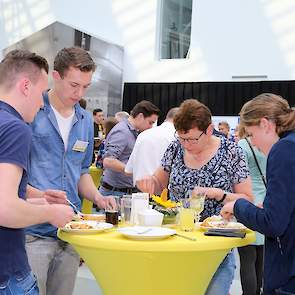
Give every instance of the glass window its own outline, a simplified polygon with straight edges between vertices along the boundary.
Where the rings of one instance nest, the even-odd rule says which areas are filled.
[[[160,22],[161,26],[160,33],[160,59],[168,59],[185,58],[188,56],[190,45],[191,28],[192,8],[192,0],[162,0],[161,10],[160,15],[161,19]]]

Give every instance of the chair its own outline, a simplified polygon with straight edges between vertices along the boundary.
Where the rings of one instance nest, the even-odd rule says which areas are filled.
[[[94,166],[92,166],[88,169],[90,169],[90,174],[96,187],[98,188],[100,185],[101,178],[103,171],[101,168],[98,168]],[[83,199],[82,204],[82,213],[87,214],[91,214],[92,212],[93,204],[94,203],[86,199]]]

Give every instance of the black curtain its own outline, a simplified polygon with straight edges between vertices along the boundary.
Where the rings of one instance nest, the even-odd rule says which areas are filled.
[[[244,103],[259,94],[266,92],[277,94],[288,100],[291,106],[295,106],[295,81],[290,80],[288,81],[268,81],[246,82],[196,82],[174,83],[125,83],[123,95],[123,110],[130,112],[135,104],[144,99],[151,101],[161,109],[161,115],[158,122],[163,122],[168,110],[173,107],[178,106],[183,100],[194,97],[209,107],[213,115],[223,115],[228,116],[233,115],[237,115]]]

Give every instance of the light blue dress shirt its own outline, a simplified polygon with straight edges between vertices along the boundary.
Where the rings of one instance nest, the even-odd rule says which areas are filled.
[[[93,122],[92,115],[80,107],[79,104],[75,105],[75,113],[69,135],[68,144],[66,151],[61,136],[55,115],[49,103],[48,94],[44,93],[44,106],[38,113],[31,125],[33,135],[32,140],[31,152],[29,166],[29,184],[41,190],[52,189],[62,190],[66,192],[68,198],[79,208],[81,207],[81,201],[78,194],[78,185],[81,175],[89,172],[89,166],[91,165],[94,139]],[[49,224],[42,224],[27,228],[26,233],[37,236],[47,236],[56,237],[56,228]],[[78,140],[89,143],[84,151],[77,151],[72,148]]]

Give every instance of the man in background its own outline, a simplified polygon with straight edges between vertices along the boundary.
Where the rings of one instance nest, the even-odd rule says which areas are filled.
[[[96,138],[103,139],[104,137],[104,126],[103,126],[105,118],[104,119],[104,114],[102,110],[98,108],[93,110],[94,129],[94,137]]]
[[[105,146],[105,153],[103,159],[104,174],[100,189],[101,194],[105,196],[110,195],[116,195],[121,196],[125,194],[129,194],[137,190],[133,187],[133,183],[132,176],[125,175],[125,166],[132,152],[138,133],[152,127],[155,122],[157,121],[160,110],[155,105],[148,101],[144,100],[134,106],[128,119],[126,119],[120,122],[111,130],[106,139]]]
[[[70,48],[64,48],[58,52],[54,60],[54,69],[52,73],[53,83],[53,88],[43,94],[44,107],[39,112],[31,125],[33,136],[31,155],[29,165],[29,183],[35,190],[37,197],[39,190],[50,188],[65,191],[68,198],[77,208],[81,208],[81,197],[86,198],[96,204],[101,208],[105,208],[107,202],[112,201],[102,197],[95,186],[89,172],[93,151],[93,122],[91,114],[80,107],[79,102],[89,85],[96,67],[93,60],[86,50],[76,47]],[[76,276],[80,260],[78,255],[70,244],[57,239],[57,228],[46,223],[26,229],[26,247],[31,267],[37,277],[40,294],[72,295]]]
[[[120,111],[116,113],[115,116],[116,120],[119,122],[123,121],[124,119],[128,119],[129,115],[129,113],[125,111]]]
[[[27,191],[29,154],[32,136],[30,128],[26,123],[31,123],[39,109],[43,106],[42,93],[48,86],[48,63],[43,57],[25,50],[14,50],[7,54],[0,64],[0,192],[0,269],[0,293],[18,295],[29,294],[34,295],[39,293],[35,278],[31,273],[25,248],[24,227],[47,222],[57,227],[62,227],[73,218],[73,211],[69,206],[58,204],[50,204],[45,200],[55,191],[48,191],[40,193],[40,199],[27,199],[32,191]],[[66,197],[61,194],[61,199]]]
[[[153,175],[157,168],[161,167],[161,161],[162,157],[168,146],[175,138],[175,130],[173,122],[174,117],[178,110],[178,108],[173,108],[168,111],[166,116],[166,120],[159,126],[146,130],[139,134],[132,152],[130,157],[126,165],[125,170],[126,174],[132,174],[133,178],[133,185],[135,186],[137,180],[141,179],[148,175]]]
[[[220,121],[222,122],[219,122],[218,127],[218,131],[222,133],[227,137],[225,138],[230,138],[230,124],[229,126],[228,122],[224,121]]]

